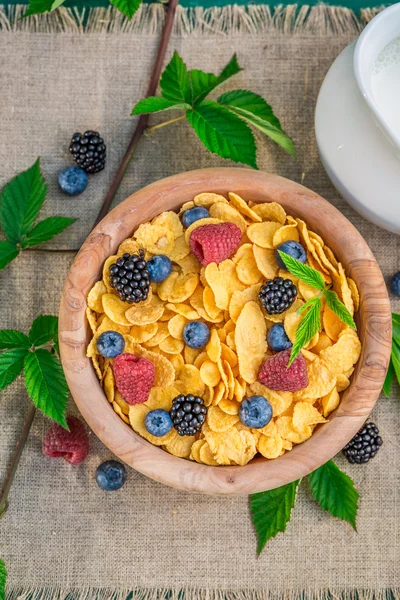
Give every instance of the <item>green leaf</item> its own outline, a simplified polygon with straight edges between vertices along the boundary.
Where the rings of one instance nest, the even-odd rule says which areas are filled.
[[[322,291],[325,290],[325,284],[323,279],[320,273],[316,270],[310,267],[306,264],[304,264],[285,253],[279,250],[278,251],[280,256],[289,272],[297,277],[307,284],[314,288],[318,289]]]
[[[395,374],[392,358],[390,360],[388,369],[384,383],[382,388],[385,395],[388,397],[390,396],[391,390],[392,385]]]
[[[9,349],[20,348],[24,348],[28,349],[31,347],[31,343],[28,337],[23,333],[19,331],[15,330],[0,330],[0,350]]]
[[[309,475],[308,479],[313,497],[320,505],[323,509],[327,511],[333,516],[346,521],[356,530],[356,519],[358,507],[358,501],[359,495],[350,477],[340,470],[338,466],[331,460]]]
[[[65,0],[30,0],[29,5],[27,10],[23,16],[24,18],[31,15],[36,14],[41,14],[46,12],[50,12],[54,10],[63,4]]]
[[[250,496],[250,508],[252,517],[252,521],[256,530],[258,541],[257,553],[260,554],[268,541],[278,533],[286,531],[286,525],[290,519],[291,513],[295,503],[297,490],[300,480],[299,480],[269,491],[254,494]]]
[[[392,339],[392,346],[391,361],[396,377],[396,378],[400,385],[400,347],[397,343],[395,339]]]
[[[46,196],[47,190],[44,179],[40,171],[40,160],[39,157],[31,168],[21,173],[5,186],[0,197],[0,223],[4,231],[9,242],[16,244],[22,241],[30,231],[35,221]]]
[[[278,119],[274,114],[271,106],[260,96],[248,90],[233,90],[222,95],[218,98],[218,102],[254,126],[271,139],[278,144],[294,157],[296,156],[294,144],[290,137],[284,132]]]
[[[24,360],[29,351],[25,348],[16,348],[0,354],[0,390],[4,389],[14,381],[22,371],[24,364]]]
[[[65,229],[74,223],[78,219],[72,218],[55,216],[47,218],[37,224],[28,235],[26,240],[22,243],[22,247],[29,247],[38,245],[51,239],[60,233]]]
[[[47,315],[40,315],[33,321],[29,334],[30,343],[36,346],[42,345],[50,341],[54,342],[57,347],[58,343],[58,317]]]
[[[183,102],[177,102],[173,100],[169,100],[165,98],[152,96],[142,100],[137,103],[132,111],[131,116],[136,115],[154,113],[166,110],[186,110],[191,108],[191,105]]]
[[[1,558],[0,561],[0,600],[5,600],[6,596],[6,588],[7,572],[6,567],[4,562]]]
[[[243,121],[216,103],[211,101],[205,100],[194,109],[187,112],[187,118],[199,138],[210,152],[212,152],[222,157],[246,164],[257,169],[256,156],[256,147],[254,137],[251,131]]]
[[[397,343],[400,344],[400,315],[396,314],[397,313],[392,313],[392,334]]]
[[[5,241],[0,241],[0,270],[4,268],[13,260],[17,257],[19,253],[19,249],[12,243]]]
[[[192,97],[190,81],[186,66],[179,54],[175,51],[171,60],[163,72],[160,82],[161,91],[164,98],[178,103],[184,102],[185,103],[192,104]]]
[[[321,330],[321,315],[322,303],[320,297],[313,297],[302,308],[302,313],[306,309],[308,309],[300,324],[297,329],[296,334],[295,341],[292,348],[288,366],[289,367],[298,355],[303,347],[313,338],[315,334]]]
[[[196,104],[202,101],[209,93],[228,79],[242,70],[238,64],[236,55],[235,53],[229,62],[221,72],[219,76],[196,69],[189,71],[189,76],[191,81],[193,98],[193,103]]]
[[[130,19],[132,18],[135,13],[138,9],[141,3],[141,0],[110,0],[111,4],[112,4],[122,13]]]
[[[24,372],[26,387],[29,395],[37,408],[38,408],[46,415],[68,430],[66,419],[66,411],[68,396],[68,388],[62,368],[56,357],[48,351],[44,349],[38,349],[34,353],[30,353],[26,356],[24,366]]]
[[[325,290],[324,294],[328,305],[331,310],[339,317],[341,321],[350,327],[356,330],[356,325],[353,318],[351,314],[346,307],[340,300],[336,293],[331,290]]]

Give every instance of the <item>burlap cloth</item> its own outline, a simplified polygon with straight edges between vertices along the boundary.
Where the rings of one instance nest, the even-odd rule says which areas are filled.
[[[229,590],[234,598],[294,597],[320,597],[327,592],[399,597],[400,540],[399,535],[400,504],[399,389],[392,398],[380,400],[373,416],[382,431],[384,447],[368,467],[349,466],[340,456],[337,460],[354,479],[361,495],[357,534],[347,525],[328,516],[313,501],[304,481],[288,531],[270,542],[258,560],[255,540],[246,497],[210,497],[185,493],[160,485],[129,469],[126,486],[117,493],[105,493],[93,482],[96,466],[112,454],[91,434],[91,456],[79,467],[43,457],[40,442],[49,422],[38,414],[11,493],[10,508],[0,524],[0,555],[7,561],[11,597],[58,598],[75,589],[81,598],[107,598],[125,598],[129,590],[139,590],[134,597],[164,597],[164,591],[186,589],[186,597],[226,598]],[[129,27],[102,9],[91,13],[85,33],[66,9],[57,18],[12,24],[18,13],[0,17],[0,184],[27,167],[40,155],[50,189],[43,216],[58,214],[79,217],[79,221],[49,245],[47,251],[27,251],[0,275],[0,326],[26,329],[38,313],[57,314],[63,284],[75,252],[87,235],[132,131],[131,109],[144,92],[154,56],[163,7],[150,7]],[[189,66],[212,71],[220,69],[235,51],[244,70],[226,87],[247,88],[266,96],[297,146],[297,162],[259,136],[259,167],[302,182],[334,203],[355,225],[369,243],[386,277],[400,268],[400,239],[362,219],[337,195],[319,161],[314,137],[313,116],[318,89],[333,59],[356,35],[361,25],[349,11],[319,8],[307,16],[304,9],[296,22],[292,8],[271,15],[267,7],[253,7],[248,11],[229,8],[210,11],[180,11],[169,51],[177,49]],[[118,201],[152,181],[181,171],[229,163],[208,154],[185,123],[178,123],[142,140],[118,196]],[[107,170],[91,179],[86,193],[72,199],[57,192],[56,174],[69,160],[67,149],[71,133],[89,128],[100,129],[108,145]],[[0,475],[5,472],[26,411],[27,397],[21,380],[2,393],[0,408]]]

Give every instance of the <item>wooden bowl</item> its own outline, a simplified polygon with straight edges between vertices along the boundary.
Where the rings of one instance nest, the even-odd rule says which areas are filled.
[[[381,391],[389,361],[391,346],[391,311],[385,283],[378,265],[367,244],[350,222],[331,204],[305,187],[276,175],[240,168],[214,168],[183,173],[156,182],[132,195],[119,205],[97,226],[84,243],[71,268],[63,293],[60,310],[59,334],[62,362],[69,387],[78,407],[88,424],[108,448],[129,465],[155,480],[180,489],[209,494],[249,494],[281,486],[306,475],[333,457],[356,433],[371,411]],[[119,418],[108,402],[86,353],[86,347],[91,335],[85,315],[87,292],[100,277],[105,259],[113,254],[122,240],[130,236],[140,223],[148,221],[163,211],[176,209],[199,193],[208,191],[223,194],[233,190],[248,201],[261,202],[277,201],[291,214],[305,220],[313,231],[317,232],[333,250],[360,289],[361,304],[358,316],[358,329],[362,344],[362,352],[348,389],[343,393],[341,403],[327,424],[320,426],[309,440],[275,460],[258,457],[245,466],[211,467],[175,457],[144,440]]]

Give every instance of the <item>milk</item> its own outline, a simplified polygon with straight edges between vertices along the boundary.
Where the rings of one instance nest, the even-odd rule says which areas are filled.
[[[374,99],[382,116],[386,121],[393,134],[400,136],[400,37],[397,37],[384,47],[377,58],[371,76],[371,86]]]

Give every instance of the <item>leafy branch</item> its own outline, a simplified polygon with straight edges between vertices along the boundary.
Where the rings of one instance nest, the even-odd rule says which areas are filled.
[[[288,367],[293,362],[300,352],[303,347],[321,330],[321,318],[320,318],[322,306],[321,298],[324,297],[329,308],[338,316],[340,320],[351,328],[356,329],[356,325],[352,316],[348,309],[341,301],[338,296],[334,291],[327,288],[321,274],[316,270],[306,264],[304,264],[283,252],[278,250],[280,256],[289,272],[308,285],[320,291],[319,295],[311,298],[299,309],[298,313],[305,313],[296,332],[296,337],[292,349]]]
[[[257,148],[253,132],[250,126],[260,131],[295,157],[295,150],[293,141],[283,130],[270,105],[260,96],[248,90],[235,90],[223,94],[215,101],[207,98],[217,87],[242,70],[235,54],[219,75],[204,72],[198,69],[188,70],[184,62],[177,52],[174,52],[172,59],[165,69],[160,80],[161,96],[150,96],[138,102],[132,111],[132,115],[150,114],[172,110],[184,111],[183,115],[148,128],[148,133],[186,118],[200,140],[209,151],[222,157],[257,168],[256,152]]]
[[[0,241],[0,270],[16,258],[22,249],[38,245],[51,239],[75,222],[77,219],[57,216],[47,218],[35,224],[39,213],[47,194],[47,187],[40,170],[40,159],[38,158],[31,168],[19,174],[5,186],[0,196],[0,223],[7,241]]]
[[[395,378],[400,386],[400,315],[392,312],[392,348],[390,361],[383,388],[384,394],[388,397],[391,391],[393,381]]]
[[[347,475],[331,460],[310,474],[308,480],[312,496],[321,507],[334,517],[347,521],[356,532],[356,522],[359,495],[351,478]],[[276,489],[251,495],[250,500],[250,510],[258,541],[257,553],[260,554],[268,541],[279,533],[285,531],[295,505],[298,489],[301,479]]]

